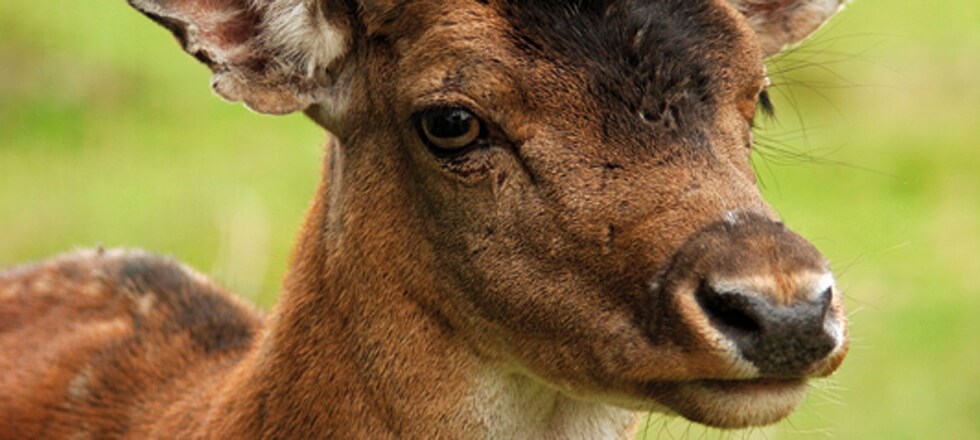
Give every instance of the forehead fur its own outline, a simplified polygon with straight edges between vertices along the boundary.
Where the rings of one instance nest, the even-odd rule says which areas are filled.
[[[752,65],[762,62],[744,36],[748,34],[733,17],[732,11],[720,3],[709,0],[636,0],[597,2],[574,2],[554,0],[540,0],[535,2],[513,1],[500,5],[500,13],[510,24],[510,37],[515,47],[532,57],[545,59],[568,68],[588,72],[590,95],[603,97],[605,106],[620,110],[625,107],[629,117],[640,117],[670,131],[684,131],[713,112],[717,99],[740,82],[755,81]]]
[[[406,41],[407,47],[441,53],[445,47],[471,47],[454,54],[453,58],[472,67],[483,56],[494,62],[507,58],[506,69],[522,72],[513,79],[528,96],[524,106],[539,102],[579,102],[582,116],[596,121],[603,133],[647,133],[662,141],[705,138],[703,131],[718,114],[718,106],[753,97],[762,81],[762,59],[755,36],[744,17],[722,0],[612,0],[587,2],[562,0],[485,0],[392,2],[367,14],[368,32],[388,39]],[[428,33],[419,46],[419,36],[431,27],[440,27],[444,32]],[[563,95],[561,100],[553,99],[556,93]],[[473,50],[487,44],[493,47]],[[423,59],[434,56],[423,52]]]

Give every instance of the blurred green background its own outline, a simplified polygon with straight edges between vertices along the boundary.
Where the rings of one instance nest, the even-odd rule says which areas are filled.
[[[980,432],[980,148],[980,1],[860,0],[806,45],[772,62],[777,119],[762,125],[755,164],[769,200],[791,225],[831,257],[849,304],[853,342],[850,356],[836,376],[817,385],[800,411],[778,426],[731,433],[709,430],[672,418],[652,416],[640,434],[652,438],[711,438],[978,439]],[[40,259],[72,248],[96,245],[142,247],[179,258],[266,307],[272,305],[297,227],[315,188],[324,134],[301,116],[267,117],[218,100],[208,91],[208,70],[179,51],[169,34],[129,9],[123,1],[59,2],[44,0],[5,0],[0,3],[0,267]]]

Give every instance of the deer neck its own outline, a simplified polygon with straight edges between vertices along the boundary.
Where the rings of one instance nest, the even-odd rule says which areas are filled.
[[[628,438],[635,417],[629,411],[573,399],[470,349],[463,335],[432,306],[431,277],[411,255],[425,244],[400,242],[397,232],[376,223],[363,229],[372,231],[372,238],[359,235],[359,230],[350,226],[352,212],[338,213],[336,204],[344,202],[341,149],[335,144],[328,146],[325,177],[307,217],[278,306],[261,341],[229,383],[225,393],[229,398],[226,412],[229,420],[240,419],[221,428],[227,433],[239,426],[252,430],[235,435],[283,436],[287,438],[553,438]]]

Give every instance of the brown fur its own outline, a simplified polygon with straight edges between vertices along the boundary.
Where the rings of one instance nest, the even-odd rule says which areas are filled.
[[[335,135],[325,150],[324,178],[301,231],[278,305],[268,320],[177,264],[137,252],[84,251],[0,275],[0,404],[0,438],[627,438],[635,422],[629,410],[668,410],[703,423],[727,428],[771,423],[787,415],[802,398],[806,380],[832,373],[846,353],[846,328],[838,290],[823,281],[828,265],[814,248],[779,223],[757,189],[748,160],[752,117],[764,76],[759,38],[748,19],[723,1],[670,0],[569,6],[553,2],[365,2],[132,0],[133,5],[176,33],[184,48],[213,68],[220,93],[271,114],[301,109]],[[431,106],[466,106],[485,122],[488,143],[462,156],[441,159],[428,152],[413,126],[414,115]],[[812,344],[807,333],[773,340],[751,333],[753,326],[792,336],[797,315],[823,306]],[[294,9],[303,12],[297,30],[285,29],[276,18]],[[341,36],[337,40],[310,44],[308,35]],[[814,295],[829,291],[826,305]]]

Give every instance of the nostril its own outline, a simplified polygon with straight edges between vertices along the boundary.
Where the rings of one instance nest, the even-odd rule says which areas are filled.
[[[695,293],[695,299],[711,326],[731,342],[745,360],[752,362],[762,374],[790,377],[801,374],[812,364],[828,355],[837,344],[837,338],[827,330],[826,324],[830,318],[834,287],[815,289],[813,293],[788,304],[774,304],[761,294],[756,294],[747,287],[736,290],[721,289],[704,280]],[[728,282],[723,284],[733,285],[736,283]]]
[[[762,326],[752,310],[755,308],[750,299],[742,295],[734,293],[720,293],[711,288],[706,282],[702,282],[696,293],[696,299],[703,311],[715,326],[726,333],[753,334],[762,331]]]
[[[828,287],[818,296],[817,301],[821,308],[821,316],[825,318],[829,313],[832,301],[833,295],[833,286]]]

